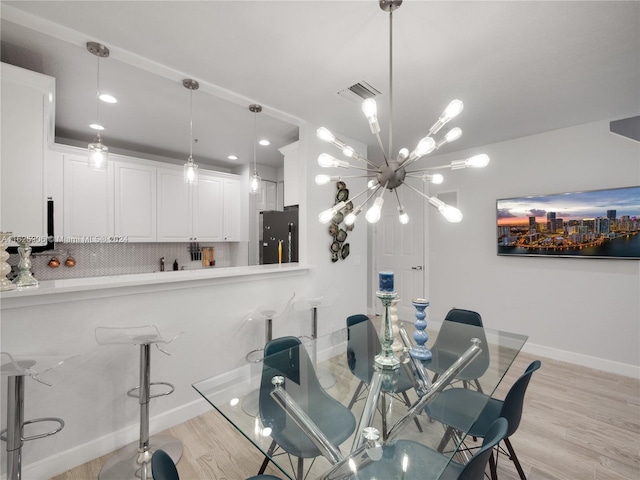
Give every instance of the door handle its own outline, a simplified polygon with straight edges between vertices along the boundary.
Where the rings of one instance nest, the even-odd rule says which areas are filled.
[[[412,270],[422,271],[423,267],[421,266],[415,266],[410,268],[412,268]]]

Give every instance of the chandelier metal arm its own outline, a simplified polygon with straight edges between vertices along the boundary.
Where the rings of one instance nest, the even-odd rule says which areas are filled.
[[[412,186],[407,183],[404,183],[405,187],[406,186],[423,197],[428,200],[431,200],[431,197],[430,197]]]

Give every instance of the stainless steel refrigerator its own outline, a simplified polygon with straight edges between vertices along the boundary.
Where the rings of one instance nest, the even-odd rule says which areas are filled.
[[[265,211],[260,213],[260,264],[266,264],[287,263],[298,262],[298,206],[284,207],[284,211]]]

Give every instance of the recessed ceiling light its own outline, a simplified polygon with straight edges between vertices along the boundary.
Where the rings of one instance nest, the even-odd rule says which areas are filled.
[[[271,144],[270,143],[267,139],[263,139],[259,141],[259,144],[263,146],[267,146]]]
[[[104,102],[107,103],[114,104],[118,102],[117,98],[109,94],[104,93],[99,95],[99,99]]]
[[[102,125],[95,123],[91,123],[93,124],[89,124],[89,127],[95,130],[101,131],[105,129],[106,128]]]
[[[235,155],[229,155],[227,158],[230,160],[238,160],[238,157]]]

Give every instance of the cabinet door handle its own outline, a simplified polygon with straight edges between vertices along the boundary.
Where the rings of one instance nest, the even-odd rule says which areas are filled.
[[[420,271],[424,268],[421,266],[414,266],[413,268],[412,266],[412,270],[415,270]]]

